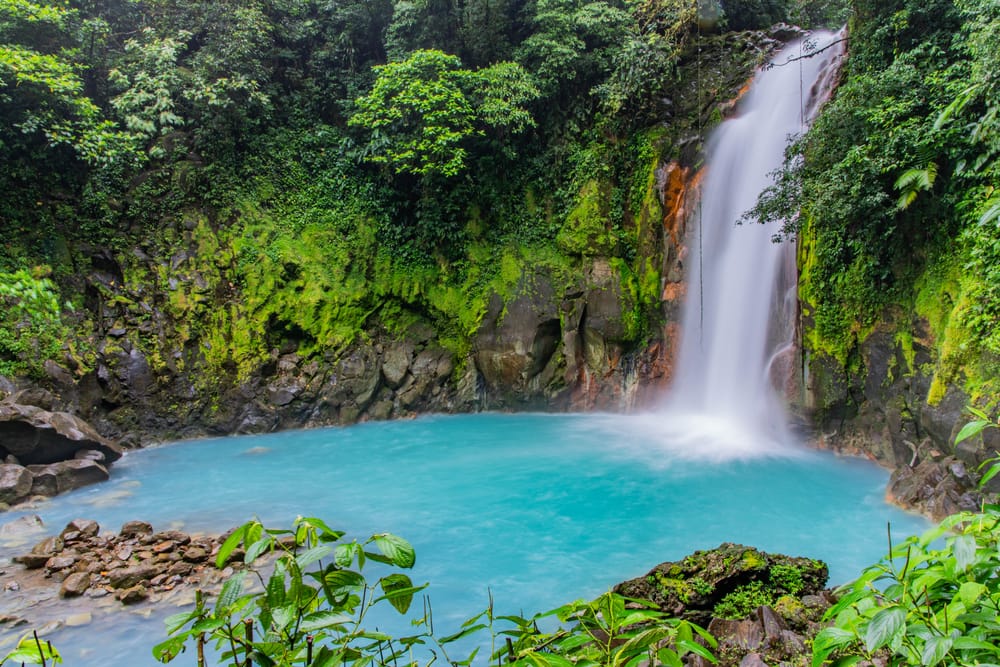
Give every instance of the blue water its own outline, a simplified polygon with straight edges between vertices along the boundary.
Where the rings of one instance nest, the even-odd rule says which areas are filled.
[[[392,531],[412,541],[417,553],[414,582],[429,582],[437,630],[453,631],[462,620],[485,608],[491,590],[499,613],[533,613],[579,598],[596,596],[621,580],[642,575],[658,563],[730,541],[784,553],[823,559],[830,565],[832,583],[844,583],[885,552],[887,521],[897,536],[924,531],[925,520],[890,507],[883,501],[887,473],[870,463],[792,447],[744,447],[739,435],[729,434],[730,448],[683,439],[649,416],[484,414],[432,417],[318,430],[191,441],[131,452],[114,466],[111,481],[56,498],[27,513],[39,513],[53,534],[74,517],[95,518],[105,530],[117,530],[126,520],[143,519],[160,529],[220,532],[255,516],[276,527],[286,527],[297,515],[316,516],[360,539],[377,532]],[[163,637],[161,619],[129,613],[96,615],[92,625],[53,634],[69,665],[154,665],[148,649]],[[0,522],[26,513],[10,512]],[[194,664],[186,656],[176,664]]]

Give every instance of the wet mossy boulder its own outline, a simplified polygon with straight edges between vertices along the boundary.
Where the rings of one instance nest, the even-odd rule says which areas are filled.
[[[738,619],[750,616],[761,606],[776,607],[789,606],[789,600],[819,595],[825,587],[828,577],[828,568],[823,561],[768,553],[744,545],[725,543],[715,549],[696,552],[679,561],[661,563],[644,576],[621,583],[613,590],[626,597],[651,601],[668,614],[706,626],[713,618]]]

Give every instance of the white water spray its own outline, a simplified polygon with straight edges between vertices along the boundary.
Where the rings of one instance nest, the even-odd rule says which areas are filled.
[[[772,452],[790,442],[784,406],[773,385],[772,370],[775,360],[792,352],[796,306],[794,245],[772,242],[773,228],[751,223],[737,225],[743,214],[753,206],[762,190],[773,182],[772,173],[780,167],[791,136],[801,134],[830,91],[842,51],[837,34],[816,33],[783,49],[774,59],[775,66],[759,71],[744,99],[740,101],[737,115],[721,124],[708,143],[706,175],[701,192],[701,208],[689,222],[687,285],[677,369],[667,404],[667,426],[673,439],[681,429],[692,446],[704,447],[706,439],[731,455],[750,456]]]

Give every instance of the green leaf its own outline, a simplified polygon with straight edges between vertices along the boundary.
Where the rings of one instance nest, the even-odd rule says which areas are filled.
[[[967,581],[962,584],[959,590],[958,595],[967,608],[972,607],[978,600],[988,589],[984,584],[974,581]]]
[[[974,562],[977,545],[975,539],[969,535],[960,535],[953,539],[952,549],[958,571],[965,571]]]
[[[668,667],[683,667],[683,663],[676,652],[669,648],[661,648],[657,653],[658,660]]]
[[[409,577],[403,574],[398,573],[394,573],[381,578],[379,583],[385,595],[385,597],[400,614],[405,614],[411,605],[414,593],[421,588],[414,587]]]
[[[299,568],[304,569],[309,565],[322,559],[334,552],[334,548],[329,546],[324,545],[312,548],[296,556],[295,561]]]
[[[1000,463],[994,463],[980,479],[978,483],[978,487],[981,488],[983,487],[1000,472]]]
[[[14,650],[3,658],[3,665],[8,661],[12,663],[42,664],[50,660],[54,663],[62,663],[62,658],[58,651],[44,640],[40,642],[36,640],[33,634],[23,636]]]
[[[248,523],[237,528],[223,543],[220,547],[216,557],[216,567],[222,569],[232,553],[242,541],[247,532],[248,528],[250,524]]]
[[[987,420],[976,420],[967,423],[961,428],[955,439],[955,445],[969,438],[982,432],[991,422]]]
[[[272,608],[282,606],[286,600],[286,594],[284,576],[284,571],[280,572],[276,570],[271,576],[268,581],[265,592],[265,600],[268,606]]]
[[[235,603],[242,593],[244,580],[246,572],[237,572],[224,583],[215,606],[215,616],[228,616],[228,609]]]
[[[927,667],[932,667],[942,660],[952,647],[952,637],[932,636],[927,639],[921,655],[921,664]]]
[[[678,650],[695,654],[713,663],[718,663],[718,659],[714,655],[709,649],[693,641],[684,639],[686,640],[678,640],[677,645]]]
[[[244,558],[244,563],[249,564],[253,562],[263,553],[273,546],[273,539],[270,535],[266,535],[255,542],[247,549]]]
[[[192,610],[171,615],[165,619],[164,623],[166,627],[166,631],[168,635],[172,635],[198,616],[197,610]]]
[[[159,662],[168,662],[180,654],[184,647],[187,635],[172,637],[155,645],[152,649],[152,656]]]
[[[383,533],[372,537],[372,539],[380,552],[398,567],[407,568],[412,568],[415,563],[415,551],[410,543],[401,537],[388,533]]]
[[[867,651],[872,652],[892,641],[897,634],[901,633],[905,625],[906,612],[902,607],[892,606],[882,609],[876,613],[868,623],[865,629],[864,641]]]
[[[342,531],[333,530],[321,519],[313,517],[300,518],[297,523],[303,523],[319,529],[319,540],[325,542],[332,542],[341,539],[345,533]]]
[[[335,611],[327,610],[312,613],[304,617],[299,628],[301,632],[307,633],[322,629],[349,624],[353,622],[353,618],[350,615]]]
[[[357,572],[349,570],[331,570],[325,574],[324,579],[325,583],[334,590],[343,589],[355,589],[364,586],[366,582],[364,576]]]

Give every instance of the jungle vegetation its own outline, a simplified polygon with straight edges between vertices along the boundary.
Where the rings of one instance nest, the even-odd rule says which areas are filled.
[[[165,295],[155,306],[179,323],[171,334],[181,342],[200,340],[210,369],[233,368],[243,376],[284,339],[295,339],[301,352],[342,348],[372,325],[399,332],[417,317],[432,323],[443,343],[462,353],[492,293],[509,291],[526,264],[551,265],[564,273],[583,255],[611,256],[640,293],[632,335],[640,341],[654,323],[660,271],[640,251],[635,219],[649,203],[652,171],[660,161],[679,154],[677,127],[706,124],[677,117],[684,67],[710,35],[787,21],[807,26],[841,23],[846,13],[842,3],[793,0],[752,0],[719,4],[692,0],[130,0],[47,2],[0,0],[0,279],[5,307],[0,322],[0,375],[40,375],[38,348],[72,358],[71,367],[86,368],[95,340],[105,333],[91,306],[99,301],[127,309],[133,323],[152,317],[150,292]],[[94,264],[113,266],[112,281],[86,286],[81,278]],[[129,330],[155,366],[165,354],[154,340]],[[198,278],[177,285],[179,265]]]

